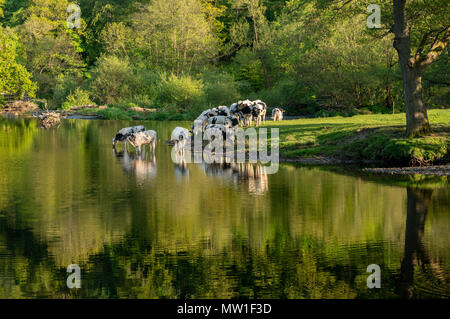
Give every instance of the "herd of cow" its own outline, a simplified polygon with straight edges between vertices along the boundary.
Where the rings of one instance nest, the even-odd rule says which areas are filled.
[[[240,126],[251,126],[253,122],[257,126],[265,122],[267,110],[267,104],[260,100],[253,101],[245,100],[233,104],[229,107],[225,106],[220,106],[203,111],[191,126],[190,130],[180,127],[175,128],[172,133],[170,142],[182,153],[190,135],[194,135],[206,132],[215,136],[222,133],[225,138],[228,136],[233,136],[234,131]],[[157,133],[152,130],[146,130],[144,126],[122,128],[116,135],[113,140],[113,148],[119,142],[125,142],[125,148],[128,142],[140,153],[141,147],[147,145],[154,150],[157,139]],[[279,121],[283,120],[283,110],[279,108],[274,108],[272,112],[272,120]]]

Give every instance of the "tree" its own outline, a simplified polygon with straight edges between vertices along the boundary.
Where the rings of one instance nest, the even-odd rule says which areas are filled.
[[[156,0],[133,16],[133,29],[135,36],[133,40],[133,47],[137,47],[141,58],[145,57],[147,65],[171,72],[177,75],[190,72],[201,67],[212,60],[217,55],[219,42],[213,26],[199,0]]]
[[[412,137],[423,135],[432,132],[429,124],[426,107],[423,101],[422,86],[422,76],[425,69],[438,58],[446,48],[450,38],[450,25],[449,2],[446,0],[429,2],[425,4],[423,1],[410,1],[407,9],[407,0],[393,0],[394,18],[394,24],[391,29],[395,35],[394,46],[398,52],[399,60],[403,75],[404,97],[406,108],[407,129],[406,132],[407,136]],[[416,49],[413,54],[412,46],[416,41]]]
[[[27,18],[25,22],[18,27],[22,42],[25,48],[27,69],[33,73],[35,79],[39,84],[39,92],[41,97],[51,97],[59,76],[68,76],[81,77],[85,66],[81,58],[81,54],[82,50],[81,45],[80,34],[83,29],[71,29],[67,28],[67,21],[68,13],[66,12],[69,2],[66,0],[33,0],[32,5],[26,9]],[[85,23],[82,21],[82,27]]]
[[[17,98],[21,98],[26,94],[33,97],[36,89],[36,84],[31,81],[31,74],[27,71],[25,67],[17,62],[17,53],[18,41],[17,36],[8,29],[3,29],[0,25],[0,93],[4,93],[7,92]]]
[[[122,59],[113,55],[111,56],[103,56],[99,58],[97,66],[94,69],[92,73],[92,79],[91,88],[96,99],[101,103],[105,103],[109,104],[117,102],[122,98],[124,98],[128,96],[130,92],[130,83],[132,83],[133,77],[133,71],[127,59]]]

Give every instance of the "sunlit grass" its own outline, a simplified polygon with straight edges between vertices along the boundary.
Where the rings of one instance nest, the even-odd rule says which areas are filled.
[[[385,161],[407,163],[415,160],[418,164],[445,160],[448,156],[450,128],[450,110],[429,110],[428,115],[434,133],[424,138],[412,139],[404,138],[406,122],[405,114],[394,114],[362,115],[350,117],[339,117],[304,119],[288,120],[280,122],[267,122],[266,127],[278,127],[280,131],[280,148],[281,154],[288,157],[329,156],[339,158],[346,158],[358,160]]]

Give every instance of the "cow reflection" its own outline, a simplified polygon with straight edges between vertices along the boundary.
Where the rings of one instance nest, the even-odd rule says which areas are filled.
[[[186,156],[189,156],[185,153],[183,153],[177,152],[173,154],[174,170],[174,172],[176,177],[188,177],[189,175],[189,169],[188,169]]]
[[[203,163],[202,167],[206,174],[210,176],[220,177],[224,179],[230,180],[235,184],[243,184],[247,185],[249,192],[256,195],[262,195],[266,193],[268,189],[268,176],[264,166],[258,164],[244,163],[215,163],[211,164]]]
[[[145,151],[140,154],[130,154],[127,152],[117,152],[114,148],[114,154],[119,160],[121,164],[123,171],[127,174],[136,176],[137,182],[143,182],[152,179],[156,176],[157,172],[157,167],[156,158],[153,152],[146,153]]]

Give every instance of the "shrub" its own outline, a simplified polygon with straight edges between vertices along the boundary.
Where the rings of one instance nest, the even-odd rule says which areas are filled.
[[[176,112],[181,112],[186,111],[190,106],[202,104],[204,96],[203,87],[203,81],[194,79],[192,77],[185,75],[178,77],[172,74],[166,77],[163,77],[158,89],[158,102],[164,106],[174,106]]]
[[[135,95],[119,103],[126,105],[130,104],[130,103],[140,107],[148,108],[153,106],[154,104],[153,99],[148,95],[142,94],[138,94],[140,95]]]
[[[75,91],[77,87],[77,80],[73,77],[66,76],[62,76],[58,78],[58,81],[54,90],[53,96],[51,101],[53,107],[57,108],[59,107],[66,101],[67,97]]]
[[[232,75],[224,72],[211,71],[207,71],[202,74],[202,78],[204,86],[205,101],[207,105],[217,106],[222,105],[230,105],[238,100],[240,96],[236,83]]]
[[[70,94],[66,99],[66,101],[63,105],[63,109],[69,105],[69,108],[73,106],[77,107],[78,106],[83,106],[92,105],[93,103],[90,99],[89,93],[87,91],[83,90],[80,88],[76,88],[74,93]]]
[[[93,69],[92,74],[91,91],[98,102],[109,104],[117,102],[130,96],[131,88],[133,85],[133,72],[128,60],[114,56],[104,56],[99,59],[96,67]]]

